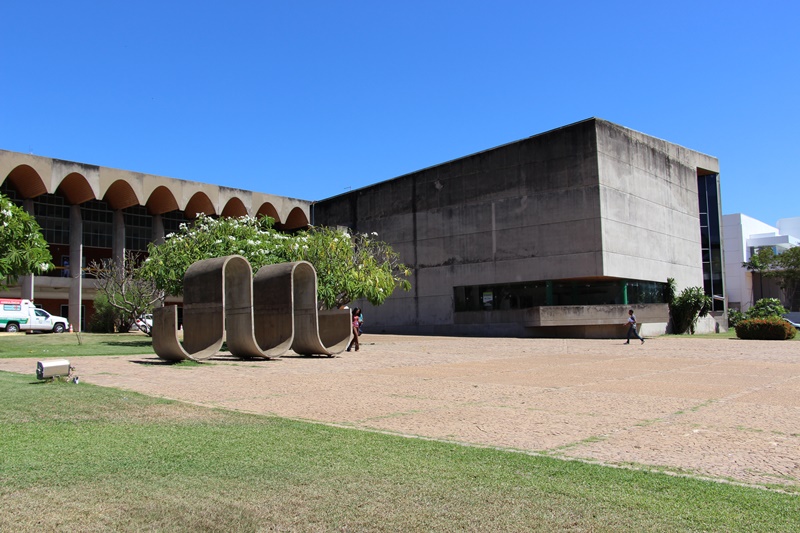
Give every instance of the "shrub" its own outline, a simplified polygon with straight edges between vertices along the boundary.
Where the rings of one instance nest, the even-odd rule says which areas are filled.
[[[781,304],[780,300],[773,298],[762,298],[747,310],[746,317],[749,319],[775,317],[779,317],[788,312]]]
[[[108,299],[104,294],[101,293],[96,296],[94,303],[94,311],[88,325],[88,331],[94,333],[113,333],[119,321],[119,312],[109,304]]]
[[[703,287],[690,287],[686,288],[676,297],[675,279],[668,278],[667,294],[673,333],[678,334],[683,334],[688,330],[690,334],[694,334],[696,325],[698,318],[706,316],[711,309],[712,301],[710,297],[705,295]]]
[[[728,311],[728,324],[729,328],[735,328],[738,323],[745,318],[745,314],[738,310],[732,309]]]
[[[745,319],[740,321],[736,326],[736,334],[738,338],[752,340],[785,340],[794,338],[796,331],[794,327],[786,321],[779,317],[769,317],[765,318]]]

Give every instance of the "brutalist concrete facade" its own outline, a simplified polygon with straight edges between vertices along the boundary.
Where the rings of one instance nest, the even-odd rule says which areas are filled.
[[[678,287],[702,286],[704,277],[698,197],[698,176],[719,176],[717,159],[598,119],[590,119],[315,203],[311,208],[312,224],[347,227],[360,232],[376,232],[400,254],[402,261],[413,268],[411,292],[396,292],[382,307],[363,306],[371,331],[381,332],[435,334],[597,336],[617,336],[631,306],[646,318],[645,333],[664,333],[668,319],[666,306],[653,300],[643,304],[629,300],[626,287],[649,282],[661,284],[674,277]],[[502,284],[534,293],[539,282],[543,300],[527,299],[535,305],[524,305],[517,294],[500,299],[496,288]],[[482,309],[459,309],[461,294],[477,294],[484,299]],[[592,287],[612,287],[601,295],[591,295]],[[580,305],[562,305],[566,300]]]

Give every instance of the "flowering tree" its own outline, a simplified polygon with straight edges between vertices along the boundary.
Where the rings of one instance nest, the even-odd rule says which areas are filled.
[[[377,233],[351,235],[346,231],[322,227],[318,227],[306,232],[300,232],[284,243],[286,260],[291,261],[305,260],[314,265],[318,278],[318,298],[322,307],[330,309],[344,305],[355,299],[364,298],[374,305],[381,305],[397,286],[408,291],[411,285],[407,279],[410,273],[409,269],[399,261],[399,256],[387,243],[377,240]]]
[[[389,245],[376,239],[377,235],[351,235],[346,231],[323,228],[317,228],[289,235],[281,233],[273,228],[273,220],[267,217],[214,218],[200,214],[194,224],[182,224],[176,233],[168,235],[163,244],[149,246],[149,257],[145,262],[142,274],[155,280],[157,286],[174,295],[182,294],[183,277],[189,266],[198,260],[236,254],[243,256],[250,262],[254,272],[265,265],[291,261],[307,260],[314,265],[318,276],[318,300],[321,308],[333,308],[359,298],[364,298],[378,306],[398,287],[408,290],[410,284],[406,278],[409,272]]]
[[[47,243],[41,233],[41,228],[33,217],[0,193],[0,287],[5,287],[6,281],[10,278],[22,275],[42,273],[53,268],[52,259]]]

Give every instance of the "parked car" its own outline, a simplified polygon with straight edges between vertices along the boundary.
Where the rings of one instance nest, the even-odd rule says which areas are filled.
[[[0,299],[0,328],[8,332],[17,332],[21,331],[30,332],[39,331],[61,333],[69,330],[69,323],[66,318],[50,314],[46,311],[35,306],[32,301],[24,299]]]
[[[135,323],[138,329],[147,334],[150,334],[152,330],[153,318],[152,314],[145,314],[136,319]]]
[[[782,318],[793,326],[799,331],[800,331],[800,323],[795,322],[789,319],[789,318],[784,317]]]

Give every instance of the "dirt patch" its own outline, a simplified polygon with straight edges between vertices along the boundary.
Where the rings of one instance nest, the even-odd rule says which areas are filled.
[[[268,361],[241,361],[220,357],[199,366],[187,368],[156,364],[157,358],[144,356],[70,358],[82,382],[119,388],[196,404],[436,439],[507,448],[618,465],[634,465],[752,484],[778,484],[800,487],[800,343],[664,337],[630,345],[614,340],[500,339],[364,335],[361,350],[332,358],[290,356]],[[0,359],[0,370],[34,374],[36,362],[30,359]]]

